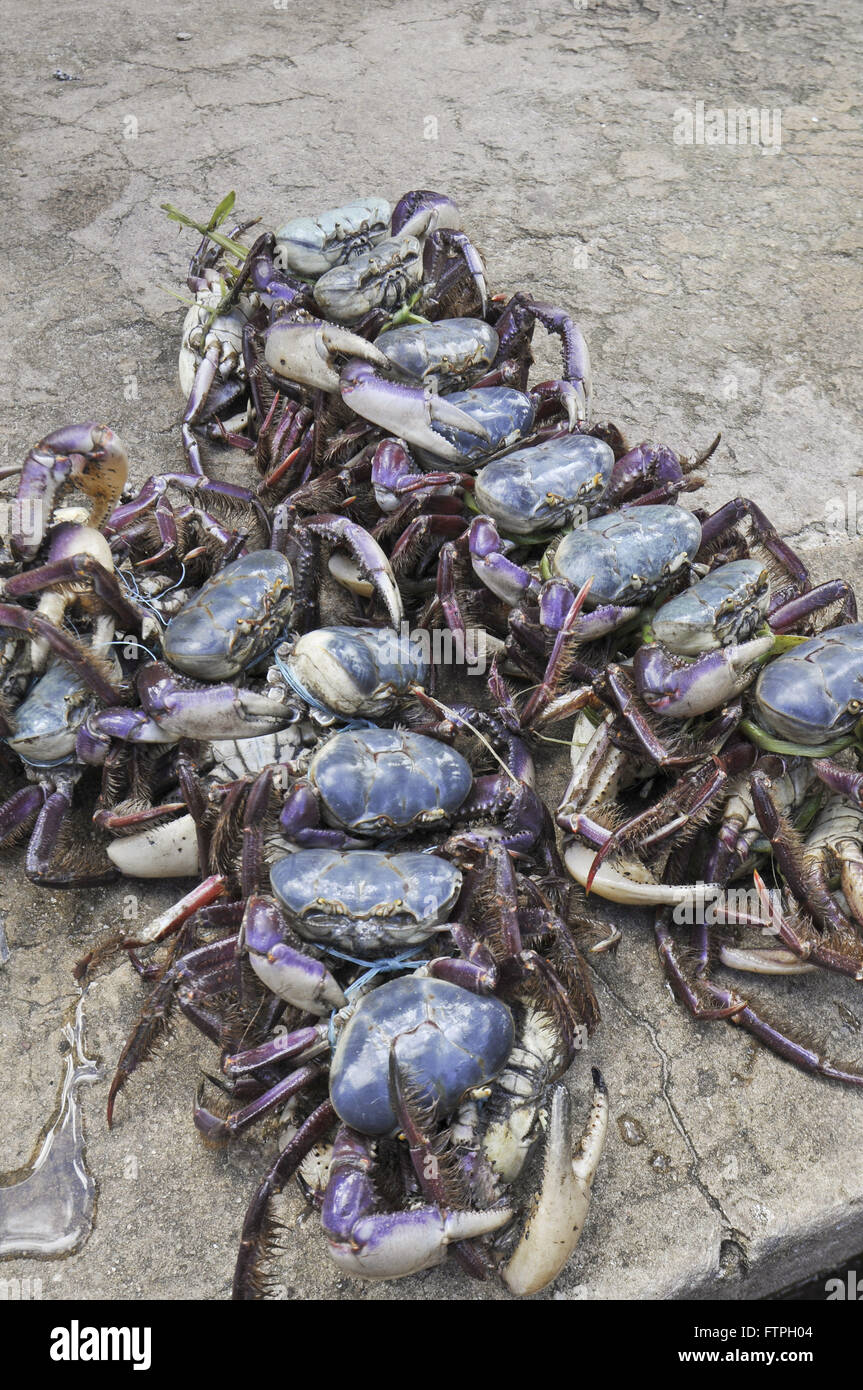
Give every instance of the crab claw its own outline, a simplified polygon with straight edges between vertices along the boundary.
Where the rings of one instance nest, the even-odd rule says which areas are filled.
[[[428,190],[411,190],[400,199],[393,210],[391,221],[391,236],[412,236],[420,238],[439,229],[450,229],[458,231],[462,229],[462,217],[457,205],[447,195]]]
[[[345,1126],[338,1131],[333,1148],[329,1182],[323,1204],[321,1219],[334,1263],[348,1275],[370,1279],[392,1279],[405,1277],[440,1264],[445,1259],[448,1245],[492,1233],[512,1220],[513,1208],[503,1203],[489,1209],[446,1211],[435,1205],[418,1206],[410,1210],[381,1213],[372,1174],[373,1161],[368,1139]]]
[[[116,839],[107,845],[107,855],[117,870],[125,876],[162,879],[195,876],[199,866],[198,840],[195,823],[191,815],[183,815],[177,819]]]
[[[166,744],[185,738],[205,741],[250,738],[278,732],[294,722],[297,713],[293,707],[229,683],[204,685],[177,674],[163,662],[153,662],[139,670],[135,683],[142,709],[125,708],[111,701],[109,707],[89,717],[78,738],[78,752],[84,762],[98,764],[104,762],[111,738],[133,743]]]
[[[635,858],[614,864],[601,861],[597,864],[597,850],[574,840],[564,850],[564,860],[568,873],[586,890],[606,900],[642,907],[662,904],[672,906],[698,903],[699,892],[703,893],[705,885],[685,884],[677,885],[658,882],[648,869]],[[569,817],[568,829],[577,830],[579,816]]]
[[[659,643],[651,643],[639,647],[633,659],[633,669],[638,693],[652,709],[668,717],[686,719],[704,714],[730,701],[750,684],[757,671],[757,663],[773,649],[774,637],[769,635],[706,653],[691,661],[678,658]]]
[[[340,382],[336,359],[339,355],[360,359],[384,371],[391,365],[383,353],[372,344],[344,327],[312,318],[296,319],[283,318],[275,322],[266,333],[265,360],[276,375],[308,387],[334,393],[339,392]]]
[[[579,1241],[588,1214],[592,1183],[602,1154],[608,1125],[609,1107],[607,1090],[600,1072],[593,1068],[593,1105],[581,1139],[573,1151],[571,1101],[565,1086],[556,1085],[552,1094],[541,1187],[535,1197],[518,1246],[502,1271],[503,1278],[510,1291],[519,1296],[536,1293],[554,1280],[564,1267]]]
[[[439,1264],[445,1259],[448,1245],[488,1234],[506,1224],[512,1217],[511,1209],[480,1211],[443,1211],[436,1206],[421,1206],[408,1211],[374,1214],[363,1217],[352,1229],[349,1241],[339,1242],[331,1239],[329,1245],[330,1256],[337,1267],[349,1275],[370,1279],[393,1279],[406,1277]]]
[[[404,440],[452,462],[464,462],[464,455],[440,433],[440,425],[465,434],[484,444],[491,446],[491,437],[485,426],[459,407],[452,404],[429,387],[416,387],[388,380],[380,376],[369,363],[355,359],[348,362],[341,374],[340,387],[342,398],[359,415]]]
[[[296,710],[291,706],[229,683],[204,685],[178,675],[163,663],[149,663],[138,672],[136,686],[145,714],[157,724],[164,737],[153,740],[158,742],[184,738],[203,740],[248,738],[280,731],[296,720]],[[143,736],[132,741],[152,741]]]
[[[330,559],[330,569],[336,579],[356,592],[370,596],[375,591],[388,611],[392,627],[399,629],[404,617],[403,601],[388,558],[377,542],[363,527],[343,516],[330,513],[323,513],[306,519],[302,525],[342,549]],[[349,551],[349,556],[344,555],[343,550]]]
[[[287,930],[284,918],[274,899],[261,895],[250,897],[245,910],[239,941],[246,948],[252,968],[261,981],[279,998],[306,1013],[326,1014],[345,1005],[346,999],[341,989],[325,965],[287,944],[285,938]]]
[[[89,525],[99,527],[119,498],[128,476],[128,458],[124,447],[110,428],[91,422],[65,427],[46,436],[29,453],[22,468],[16,498],[18,515],[11,534],[12,548],[22,560],[31,560],[38,551],[46,532],[58,493],[65,483],[70,483],[92,500]]]
[[[493,593],[513,608],[526,598],[535,596],[538,588],[537,580],[527,569],[508,558],[505,552],[509,548],[501,537],[496,525],[489,517],[480,515],[474,518],[470,525],[468,533],[468,547],[473,570],[482,583]]]

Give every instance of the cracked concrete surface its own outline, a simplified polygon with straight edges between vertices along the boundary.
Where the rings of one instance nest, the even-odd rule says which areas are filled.
[[[158,204],[167,200],[200,215],[235,187],[240,211],[274,222],[375,190],[394,198],[410,187],[442,188],[455,196],[487,257],[494,288],[529,288],[577,314],[594,355],[597,412],[628,432],[693,452],[724,431],[702,504],[750,493],[802,550],[817,580],[841,573],[861,584],[856,518],[860,447],[860,32],[845,5],[628,3],[407,0],[348,8],[331,0],[196,5],[155,0],[134,12],[102,3],[48,8],[11,0],[4,13],[4,248],[3,463],[19,460],[34,441],[67,420],[106,420],[129,445],[137,479],[180,463],[175,365],[181,309],[166,290],[180,289],[191,240],[166,223]],[[863,1249],[862,1095],[799,1074],[726,1024],[694,1025],[669,995],[643,923],[631,923],[618,954],[598,964],[602,1030],[571,1076],[583,1110],[589,1060],[604,1070],[615,1115],[584,1241],[547,1298],[758,1297]],[[89,1162],[100,1183],[96,1227],[80,1254],[61,1262],[9,1261],[0,1275],[41,1277],[45,1296],[225,1298],[243,1209],[277,1136],[255,1133],[227,1152],[204,1149],[190,1122],[198,1069],[216,1058],[183,1027],[121,1101],[113,1134],[103,1124],[106,1082],[84,1093]],[[129,890],[155,912],[174,896],[159,884],[52,895],[28,886],[15,853],[1,859],[3,920],[12,955],[0,974],[0,1071],[5,1099],[0,1168],[11,1173],[25,1163],[57,1097],[60,1027],[74,999],[70,967],[105,926],[116,923]],[[320,1233],[292,1194],[280,1206],[288,1230],[278,1275],[285,1298],[502,1298],[500,1288],[471,1286],[450,1266],[391,1287],[340,1279],[324,1258]],[[760,985],[754,993],[845,1063],[863,1064],[860,992],[847,980],[801,978]],[[674,143],[675,111],[750,106],[781,112],[782,148]],[[88,1044],[110,1070],[142,992],[124,965],[94,984],[87,1006]]]

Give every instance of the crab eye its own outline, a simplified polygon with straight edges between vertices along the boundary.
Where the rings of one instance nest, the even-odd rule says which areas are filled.
[[[863,705],[860,700],[856,699],[849,700],[848,708],[849,712],[855,714],[859,713]]]

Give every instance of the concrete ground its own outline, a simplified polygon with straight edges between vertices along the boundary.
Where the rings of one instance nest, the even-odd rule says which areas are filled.
[[[859,351],[861,310],[858,81],[862,38],[844,5],[631,3],[405,0],[359,7],[318,0],[149,4],[133,12],[103,3],[56,7],[10,0],[3,17],[4,161],[2,463],[20,460],[33,442],[66,421],[108,421],[129,445],[137,478],[179,465],[176,359],[181,309],[168,290],[180,289],[192,240],[163,219],[163,200],[202,216],[232,187],[241,210],[270,224],[363,194],[431,187],[453,194],[487,259],[494,288],[526,288],[570,309],[582,323],[594,357],[597,415],[617,421],[632,440],[649,437],[692,452],[723,431],[704,498],[713,505],[739,493],[755,496],[811,564],[815,576],[862,580],[855,509],[861,465]],[[597,968],[603,1028],[571,1077],[583,1098],[589,1059],[603,1067],[614,1116],[587,1234],[548,1298],[759,1297],[863,1249],[863,1096],[797,1073],[725,1024],[694,1025],[669,995],[644,926],[632,923],[620,951]],[[226,1153],[205,1150],[190,1122],[199,1066],[216,1058],[183,1027],[120,1101],[114,1133],[104,1127],[105,1082],[83,1092],[89,1163],[100,1185],[95,1230],[79,1254],[62,1262],[8,1261],[0,1275],[43,1279],[43,1296],[226,1298],[243,1207],[277,1140],[255,1133]],[[12,954],[0,973],[0,1073],[4,1098],[0,1170],[25,1164],[57,1097],[62,1024],[75,1000],[70,966],[121,913],[129,890],[147,915],[172,899],[171,888],[128,885],[105,892],[41,893],[23,879],[20,853],[3,856],[0,914]],[[362,1286],[335,1276],[315,1222],[291,1195],[280,1206],[288,1231],[278,1273],[284,1297],[501,1298],[448,1267],[394,1286]],[[764,985],[757,994],[845,1063],[863,1064],[863,1001],[850,981],[801,979]],[[124,964],[94,984],[86,1008],[89,1046],[110,1070],[142,993]],[[716,143],[717,115],[738,107],[764,109],[758,145]]]

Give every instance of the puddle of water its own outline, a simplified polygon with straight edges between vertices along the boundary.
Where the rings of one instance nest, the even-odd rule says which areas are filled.
[[[77,1006],[73,1023],[64,1025],[63,1033],[69,1044],[58,1112],[25,1176],[0,1188],[0,1258],[15,1256],[55,1257],[71,1254],[85,1241],[92,1227],[97,1183],[86,1168],[81,1107],[78,1092],[82,1086],[99,1079],[103,1073],[96,1062],[86,1057],[83,1048],[83,995]]]
[[[624,1142],[631,1146],[638,1146],[644,1143],[646,1138],[645,1132],[639,1121],[630,1115],[621,1115],[618,1119],[618,1128]]]

